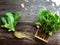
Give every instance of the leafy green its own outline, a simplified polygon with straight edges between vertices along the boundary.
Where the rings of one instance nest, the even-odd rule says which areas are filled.
[[[9,32],[10,31],[15,31],[15,27],[17,23],[19,18],[21,15],[18,13],[10,12],[6,12],[8,13],[4,13],[6,14],[2,16],[1,19],[2,23],[1,27],[7,28]]]
[[[47,34],[51,35],[55,32],[57,32],[60,28],[60,18],[57,13],[53,13],[49,11],[51,10],[44,9],[43,8],[39,9],[39,15],[38,19],[36,23],[36,25],[39,25],[45,33],[49,33]]]

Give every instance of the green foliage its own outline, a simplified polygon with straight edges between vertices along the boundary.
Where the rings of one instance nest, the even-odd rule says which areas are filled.
[[[46,8],[46,10],[42,8],[40,9],[39,10],[39,15],[38,19],[36,23],[36,25],[40,25],[40,26],[44,32],[50,34],[48,35],[52,35],[55,31],[56,33],[60,28],[60,17],[56,14],[58,13],[53,13],[49,11],[51,10],[47,10]]]
[[[1,19],[2,23],[1,27],[7,28],[9,32],[10,31],[15,31],[15,27],[19,18],[21,15],[18,13],[10,12],[6,12],[8,13],[4,13],[6,14],[2,16]]]

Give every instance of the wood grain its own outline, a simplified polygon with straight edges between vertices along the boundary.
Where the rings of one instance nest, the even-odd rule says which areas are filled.
[[[33,0],[29,0],[29,2],[27,3],[24,0],[19,0],[17,1],[17,0],[0,0],[0,19],[2,15],[4,15],[4,13],[8,12],[9,11],[21,12],[21,14],[22,15],[21,18],[19,19],[19,21],[18,21],[19,23],[17,24],[16,29],[17,31],[26,31],[26,32],[29,32],[31,35],[30,35],[33,40],[34,41],[26,40],[26,39],[17,39],[12,34],[13,34],[12,32],[10,33],[10,32],[7,32],[7,30],[0,27],[0,45],[47,45],[46,43],[41,41],[42,41],[35,38],[34,35],[36,31],[36,29],[34,23],[37,19],[38,18],[38,10],[40,7],[45,7],[53,12],[56,11],[56,9],[59,10],[59,8],[57,7],[54,8],[54,7],[52,7],[52,3],[55,3],[50,0],[48,3],[47,0],[41,0],[39,1],[39,0],[35,0],[34,2]],[[53,36],[51,36],[51,39],[50,39],[48,44],[50,44],[50,45],[60,45],[60,31],[59,31],[53,34]],[[25,4],[25,8],[22,8],[20,4],[23,3]],[[26,7],[28,10],[25,10]],[[24,22],[23,24],[22,22]],[[56,6],[56,4],[55,5]],[[1,26],[1,24],[0,25]],[[54,9],[55,9],[55,10]],[[0,22],[1,23],[1,22]],[[20,22],[21,22],[21,23]]]

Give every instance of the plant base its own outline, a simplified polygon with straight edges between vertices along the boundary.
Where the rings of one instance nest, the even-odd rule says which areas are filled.
[[[35,32],[35,37],[45,42],[48,42],[50,37],[51,36],[47,34],[42,31],[41,29],[37,29],[36,34]]]

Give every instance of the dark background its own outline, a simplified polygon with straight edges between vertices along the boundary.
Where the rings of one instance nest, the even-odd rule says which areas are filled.
[[[38,12],[39,8],[44,7],[42,8],[46,8],[52,11],[52,12],[59,11],[60,13],[60,6],[56,6],[55,2],[52,2],[52,0],[46,1],[48,0],[28,0],[28,2],[27,2],[24,0],[0,0],[0,17],[5,13],[9,11],[20,12],[22,16],[21,17],[18,22],[19,22],[16,27],[16,30],[23,31],[25,31],[31,33],[30,35],[33,40],[29,41],[31,40],[21,39],[15,39],[12,34],[13,33],[9,33],[5,30],[7,29],[2,29],[0,26],[0,45],[50,45],[48,44],[53,45],[60,45],[60,31],[57,32],[53,34],[53,37],[52,35],[48,43],[43,42],[35,38],[34,35],[36,31],[36,28],[34,26],[34,22],[37,20],[38,16]],[[23,8],[21,7],[21,3],[22,3],[26,6]],[[53,3],[54,5],[55,6],[52,5]],[[0,23],[0,25],[1,25],[1,24]]]

